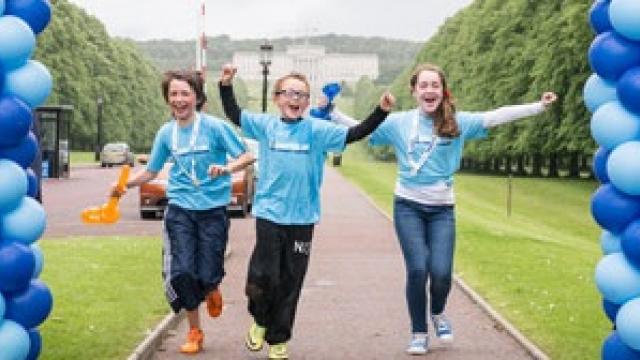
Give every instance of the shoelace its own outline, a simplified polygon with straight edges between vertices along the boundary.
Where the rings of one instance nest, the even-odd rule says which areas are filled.
[[[450,331],[450,326],[448,320],[447,320],[443,318],[437,318],[433,320],[436,324],[436,325],[438,332],[442,332],[449,333]]]

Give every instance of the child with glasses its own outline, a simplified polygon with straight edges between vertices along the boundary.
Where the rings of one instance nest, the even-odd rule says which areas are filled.
[[[284,359],[288,357],[286,345],[291,336],[297,304],[308,264],[314,227],[320,217],[320,195],[321,177],[326,151],[343,151],[345,145],[363,138],[372,132],[385,118],[395,103],[394,97],[388,93],[382,95],[379,105],[365,121],[349,128],[326,121],[315,120],[304,115],[309,105],[309,84],[305,76],[293,72],[275,81],[273,101],[279,110],[280,115],[253,113],[239,108],[234,97],[231,82],[237,70],[233,65],[224,65],[220,80],[220,93],[225,114],[232,122],[241,127],[246,136],[259,141],[260,179],[257,186],[252,213],[256,218],[256,229],[257,239],[249,264],[246,292],[249,300],[249,311],[255,320],[246,337],[246,344],[250,351],[259,351],[266,341],[269,345],[269,359]]]

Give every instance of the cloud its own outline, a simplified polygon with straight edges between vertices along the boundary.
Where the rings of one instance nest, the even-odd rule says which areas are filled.
[[[222,2],[206,0],[206,32],[210,35],[228,34],[233,38],[267,38],[331,33],[364,36],[375,36],[424,41],[435,32],[444,19],[469,4],[472,0],[398,0],[391,2],[356,0],[326,0],[322,2],[283,0],[238,0]],[[197,31],[197,17],[200,1],[196,0],[70,0],[103,21],[111,35],[126,37],[142,40],[164,38],[183,40],[194,38]]]

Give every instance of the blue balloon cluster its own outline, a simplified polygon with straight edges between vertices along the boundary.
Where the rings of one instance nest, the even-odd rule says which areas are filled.
[[[45,102],[52,88],[52,78],[47,68],[37,61],[30,59],[34,52],[37,35],[45,29],[51,18],[51,6],[48,0],[0,0],[0,247],[0,359],[37,359],[41,350],[41,340],[38,327],[47,317],[52,309],[53,299],[49,288],[38,279],[43,267],[43,255],[36,242],[44,231],[46,224],[46,215],[42,206],[34,199],[38,190],[37,177],[29,167],[35,158],[39,148],[36,136],[31,132],[34,109]]]
[[[327,104],[323,107],[317,107],[310,110],[310,115],[313,117],[326,120],[330,120],[330,115],[333,104],[334,98],[339,94],[341,90],[341,86],[337,83],[329,83],[323,86],[322,90],[327,99]]]
[[[593,73],[585,84],[583,93],[585,105],[592,114],[590,126],[592,135],[600,147],[594,155],[593,170],[601,185],[591,198],[591,209],[593,217],[603,230],[600,240],[604,256],[597,265],[595,272],[595,282],[603,297],[603,309],[608,318],[615,323],[615,329],[602,346],[602,359],[640,359],[640,0],[595,0],[591,8],[589,18],[596,36],[589,49],[588,58]]]

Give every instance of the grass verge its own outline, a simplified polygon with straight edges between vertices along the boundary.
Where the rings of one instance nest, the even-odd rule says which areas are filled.
[[[589,211],[589,197],[598,185],[593,181],[529,178],[513,178],[512,215],[507,217],[506,207],[507,181],[505,177],[458,174],[455,180],[457,202],[456,207],[457,225],[456,272],[508,320],[553,358],[572,359],[598,358],[602,341],[612,328],[601,309],[601,299],[593,280],[595,265],[602,256],[599,246],[600,231],[591,218]],[[363,189],[383,209],[391,215],[393,191],[396,174],[396,163],[380,163],[369,160],[362,145],[351,146],[344,156],[340,172]]]
[[[161,242],[157,237],[76,237],[61,239],[44,239],[38,243],[43,250],[45,262],[41,277],[50,288],[54,296],[53,311],[40,329],[43,339],[43,352],[40,359],[124,359],[169,311],[163,293],[161,279]]]

